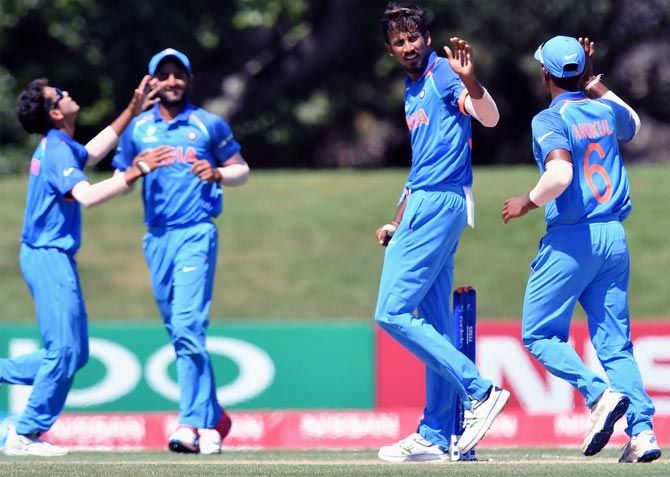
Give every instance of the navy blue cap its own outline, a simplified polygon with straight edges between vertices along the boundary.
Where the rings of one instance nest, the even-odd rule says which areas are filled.
[[[155,72],[159,64],[164,60],[168,58],[173,58],[180,62],[184,67],[189,75],[191,74],[191,68],[189,59],[186,55],[172,48],[166,48],[153,56],[150,61],[148,67],[149,74],[153,76],[155,75]]]
[[[550,75],[557,78],[564,78],[579,76],[584,70],[586,59],[584,48],[575,38],[564,36],[556,36],[545,42],[539,46],[535,53],[534,58],[541,62]]]

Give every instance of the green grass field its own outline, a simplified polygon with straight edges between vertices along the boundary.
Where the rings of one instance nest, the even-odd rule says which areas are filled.
[[[255,172],[246,187],[227,190],[225,211],[218,220],[221,236],[213,318],[298,318],[305,319],[348,318],[369,319],[373,312],[383,251],[375,242],[373,230],[393,217],[395,203],[406,177],[407,170],[344,171],[291,171]],[[457,258],[456,285],[471,284],[477,288],[480,317],[519,317],[528,268],[543,230],[543,216],[539,210],[513,224],[503,225],[499,215],[505,197],[526,192],[536,181],[538,173],[532,166],[476,169],[477,228],[465,232]],[[130,195],[84,212],[84,241],[78,259],[89,316],[94,320],[158,319],[141,250],[141,201],[137,190]],[[639,166],[630,168],[634,211],[626,223],[632,256],[631,311],[635,317],[670,316],[670,303],[667,299],[670,258],[668,213],[670,166]],[[18,269],[18,255],[25,191],[25,177],[4,177],[0,179],[0,221],[0,273],[4,277],[0,291],[0,321],[33,321],[32,301]]]
[[[62,476],[89,477],[94,475],[115,476],[200,476],[219,475],[244,476],[398,476],[419,477],[445,475],[452,476],[520,477],[529,476],[580,476],[599,477],[634,476],[657,477],[670,475],[670,461],[666,456],[653,463],[641,464],[617,464],[618,452],[606,450],[593,459],[580,456],[577,450],[553,449],[503,449],[497,450],[482,450],[479,454],[480,462],[446,463],[413,463],[391,464],[377,460],[375,451],[233,451],[214,456],[194,456],[159,453],[75,453],[59,458],[0,457],[0,475],[52,477]]]

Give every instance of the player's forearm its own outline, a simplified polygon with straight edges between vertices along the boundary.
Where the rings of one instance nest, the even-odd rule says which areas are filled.
[[[89,154],[86,166],[90,167],[95,165],[109,153],[117,144],[119,137],[134,117],[132,110],[126,108],[113,122],[90,141],[86,145],[85,147]]]
[[[467,76],[461,76],[460,78],[468,92],[469,96],[474,99],[481,99],[485,93],[485,89],[474,74]]]
[[[572,180],[573,174],[573,168],[572,163],[562,160],[557,159],[547,162],[545,171],[540,178],[537,184],[528,194],[528,198],[536,207],[541,207],[560,196],[569,185]]]
[[[115,131],[118,136],[120,136],[135,116],[133,109],[130,106],[125,108],[122,112],[109,126]]]
[[[86,145],[85,147],[89,155],[86,165],[88,167],[94,166],[108,154],[117,144],[119,137],[130,123],[134,117],[133,109],[127,107],[113,122],[90,141]]]
[[[603,98],[617,103],[626,108],[629,112],[635,123],[635,135],[640,131],[641,123],[639,116],[634,109],[605,85],[604,85],[600,79],[602,75],[597,76],[599,77],[594,77],[587,84],[585,88],[586,92],[595,98]]]
[[[88,153],[88,158],[86,163],[86,167],[91,167],[95,165],[111,151],[117,144],[119,136],[112,126],[108,126],[86,144],[85,147]]]
[[[110,178],[94,184],[84,181],[76,184],[72,190],[72,196],[82,205],[86,208],[89,208],[104,202],[124,192],[128,189],[128,185],[122,175],[115,175]]]
[[[242,185],[248,181],[250,174],[249,165],[236,163],[226,166],[217,168],[220,175],[220,179],[218,182],[223,186],[231,187]]]
[[[484,93],[482,97],[474,100],[470,94],[465,99],[465,108],[468,113],[485,127],[494,127],[498,123],[500,116],[496,103],[486,89],[484,89]]]
[[[73,197],[85,208],[89,208],[107,201],[117,196],[128,192],[133,184],[141,177],[145,175],[142,170],[137,167],[132,167],[123,172],[115,172],[112,177],[94,184],[84,181],[80,182],[74,186],[71,192]]]
[[[396,211],[396,213],[392,221],[391,222],[392,225],[398,226],[402,220],[406,208],[407,200],[407,196],[406,193],[403,199],[400,203]]]

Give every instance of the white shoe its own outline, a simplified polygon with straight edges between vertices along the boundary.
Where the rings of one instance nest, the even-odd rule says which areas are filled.
[[[171,451],[179,453],[199,453],[199,439],[198,434],[194,428],[189,426],[179,426],[169,437],[168,447]]]
[[[632,437],[630,441],[625,446],[619,462],[624,463],[649,462],[656,460],[661,456],[661,450],[658,445],[655,434],[652,430],[641,431],[638,435]]]
[[[55,456],[63,456],[69,453],[67,448],[55,445],[48,441],[36,437],[32,438],[24,435],[17,434],[13,428],[8,433],[5,444],[4,453],[10,456],[42,456],[46,457]]]
[[[380,448],[378,455],[379,459],[390,462],[419,461],[449,460],[449,454],[441,447],[426,440],[419,433],[415,433],[391,445]]]
[[[471,410],[464,410],[464,417],[463,432],[458,442],[458,446],[462,454],[469,452],[487,432],[495,418],[501,413],[508,401],[510,396],[509,392],[495,386],[492,386],[488,397],[482,401],[473,401]]]
[[[615,423],[625,414],[631,400],[626,396],[620,393],[615,392],[608,388],[603,393],[591,408],[591,416],[592,426],[589,432],[585,438],[582,445],[582,451],[584,455],[589,456],[595,455],[603,449],[608,442],[613,432]]]
[[[219,454],[221,451],[221,442],[222,440],[219,432],[215,429],[203,428],[198,428],[199,440],[199,449],[201,454]]]

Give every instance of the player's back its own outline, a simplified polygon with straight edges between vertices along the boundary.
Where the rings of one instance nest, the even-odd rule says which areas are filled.
[[[559,224],[563,225],[604,220],[625,220],[631,209],[628,178],[619,149],[619,140],[629,141],[634,133],[634,123],[627,110],[619,105],[607,100],[589,100],[579,93],[571,93],[572,98],[554,103],[546,112],[560,116],[563,132],[572,157],[573,167],[573,179],[569,187],[554,201],[548,204],[546,214],[548,226]]]

